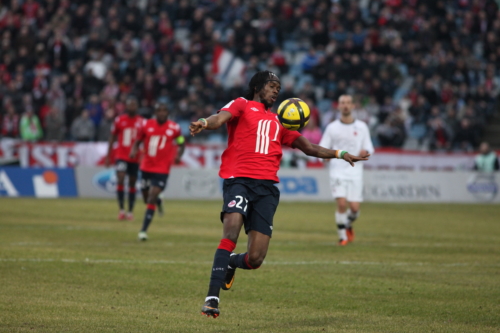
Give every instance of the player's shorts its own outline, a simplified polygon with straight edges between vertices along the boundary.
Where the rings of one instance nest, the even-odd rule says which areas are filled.
[[[126,172],[127,175],[132,176],[137,176],[139,169],[139,165],[138,163],[128,162],[127,161],[118,159],[119,160],[116,160],[115,168],[116,166],[116,171],[119,171]]]
[[[333,198],[346,198],[347,201],[352,202],[363,202],[363,183],[362,179],[348,179],[334,178],[330,178],[330,182],[332,194]]]
[[[273,218],[279,202],[280,193],[278,188],[274,185],[274,181],[268,180],[260,180],[241,177],[236,178],[225,179],[223,183],[223,205],[221,215],[221,222],[225,213],[232,213],[236,212],[242,214],[244,217],[245,232],[247,233],[251,230],[257,231],[271,237],[273,228]]]
[[[159,187],[163,191],[165,188],[167,184],[168,176],[170,175],[166,174],[154,173],[149,172],[141,171],[141,190],[147,190],[152,186]]]

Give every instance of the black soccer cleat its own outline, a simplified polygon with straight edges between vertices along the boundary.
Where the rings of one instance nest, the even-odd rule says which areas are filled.
[[[236,268],[230,268],[230,266],[229,266],[226,272],[224,282],[222,285],[222,289],[225,290],[229,290],[232,286],[234,282]]]
[[[211,317],[216,318],[219,316],[220,312],[218,308],[218,304],[219,304],[218,300],[214,298],[213,298],[206,300],[202,308],[201,313],[202,315],[206,315],[208,317],[213,316]]]

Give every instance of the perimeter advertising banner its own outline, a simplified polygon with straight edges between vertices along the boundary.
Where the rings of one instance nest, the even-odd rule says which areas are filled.
[[[500,203],[498,192],[500,184],[500,174],[485,174],[470,172],[444,172],[378,171],[367,170],[364,174],[364,195],[365,201],[379,202],[451,202],[474,203]],[[204,169],[192,170],[184,168],[173,168],[169,178],[167,188],[163,194],[164,198],[181,199],[193,199],[222,200],[222,181],[218,176],[218,169]],[[332,201],[328,171],[324,169],[308,170],[284,169],[279,172],[281,182],[277,185],[281,193],[281,200],[288,201]],[[114,169],[77,167],[76,176],[80,197],[91,197],[114,198],[116,182]]]
[[[77,197],[77,189],[75,179],[74,169],[40,168],[0,167],[0,196],[18,197],[27,196],[42,198],[73,197]]]

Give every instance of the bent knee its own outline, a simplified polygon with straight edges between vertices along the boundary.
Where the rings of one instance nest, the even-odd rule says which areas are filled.
[[[256,269],[260,267],[262,265],[265,258],[265,255],[249,255],[248,258],[248,263],[252,268]]]

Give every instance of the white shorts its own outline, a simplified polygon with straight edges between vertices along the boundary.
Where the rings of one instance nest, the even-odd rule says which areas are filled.
[[[346,198],[347,201],[352,202],[363,202],[363,183],[362,179],[348,179],[334,178],[330,178],[330,182],[332,194],[333,198]]]

